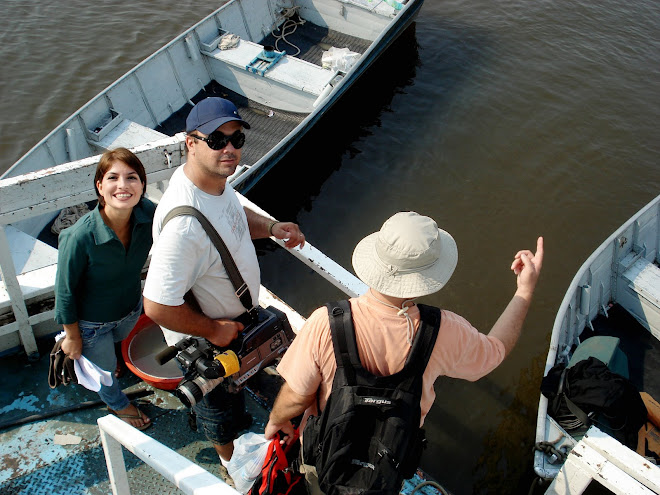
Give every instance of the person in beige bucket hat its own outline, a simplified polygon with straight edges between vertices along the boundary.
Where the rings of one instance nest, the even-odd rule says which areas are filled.
[[[369,288],[363,295],[349,300],[359,356],[362,366],[376,376],[389,376],[402,370],[411,350],[415,334],[420,327],[420,311],[414,299],[440,291],[448,282],[458,264],[458,248],[452,236],[440,228],[432,218],[409,211],[397,213],[384,222],[380,230],[367,236],[358,243],[353,252],[352,263],[357,275]],[[513,349],[519,337],[539,276],[544,255],[543,238],[538,237],[536,251],[522,250],[514,255],[511,269],[516,277],[517,287],[513,297],[488,334],[480,333],[464,317],[445,309],[441,310],[440,327],[428,364],[423,375],[423,389],[420,403],[422,424],[435,399],[433,384],[440,375],[475,381],[493,371]],[[290,420],[304,413],[301,431],[308,416],[323,410],[331,391],[336,369],[336,364],[327,307],[321,307],[313,312],[282,359],[277,369],[285,381],[275,403],[264,435],[270,440],[280,430],[289,435],[294,434]],[[322,493],[315,478],[315,466],[305,466],[306,476],[311,493]]]
[[[353,254],[352,263],[358,277],[370,287],[385,295],[409,299],[434,293],[441,289],[449,280],[458,262],[458,249],[452,236],[447,232],[439,228],[433,219],[413,212],[402,212],[394,215],[383,224],[381,230],[366,237],[358,243]]]

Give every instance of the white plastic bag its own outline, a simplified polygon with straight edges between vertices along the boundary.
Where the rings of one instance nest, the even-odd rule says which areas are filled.
[[[248,492],[257,477],[260,473],[268,452],[270,441],[265,439],[264,435],[249,432],[242,435],[234,441],[234,450],[231,458],[227,465],[228,472],[234,482],[236,490],[244,494]]]
[[[328,69],[338,70],[346,72],[352,67],[359,58],[360,54],[349,50],[348,48],[342,48],[330,47],[329,50],[322,53],[322,67]]]

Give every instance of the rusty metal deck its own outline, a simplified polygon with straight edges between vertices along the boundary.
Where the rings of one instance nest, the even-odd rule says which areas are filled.
[[[3,495],[110,494],[111,490],[96,419],[108,414],[104,405],[67,413],[17,426],[5,426],[11,421],[98,399],[98,395],[75,384],[51,390],[47,385],[48,343],[40,342],[41,359],[34,363],[28,363],[24,355],[0,358],[0,373],[4,376],[0,402],[0,420],[4,425],[0,431],[0,491]],[[153,419],[153,426],[143,432],[219,477],[224,477],[215,451],[201,433],[189,429],[187,409],[169,392],[153,388],[128,372],[119,381],[125,391],[144,389],[154,393],[140,400],[141,408]],[[126,450],[125,457],[132,494],[172,494],[181,492],[152,469]],[[248,408],[253,417],[252,430],[263,432],[268,411],[263,406],[269,399],[257,401],[248,393]],[[61,435],[75,443],[68,445],[58,445],[55,438]]]

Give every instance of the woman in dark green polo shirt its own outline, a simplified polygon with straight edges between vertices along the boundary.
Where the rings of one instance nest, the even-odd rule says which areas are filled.
[[[150,419],[131,402],[121,390],[114,373],[117,365],[114,344],[124,339],[133,328],[142,311],[141,272],[152,244],[152,225],[155,205],[143,197],[146,189],[146,172],[138,157],[123,147],[103,153],[97,168],[94,183],[99,201],[98,206],[60,234],[55,294],[55,320],[64,326],[66,333],[61,349],[74,360],[82,355],[112,375],[112,386],[102,385],[99,394],[111,412],[138,429],[144,429],[152,424]]]

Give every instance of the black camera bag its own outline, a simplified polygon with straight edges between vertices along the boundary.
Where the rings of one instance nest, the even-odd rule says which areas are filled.
[[[584,429],[595,423],[601,429],[634,450],[637,446],[638,432],[642,425],[646,422],[647,410],[638,390],[630,380],[610,370],[605,363],[594,357],[589,357],[567,368],[565,364],[555,365],[542,380],[541,391],[549,400],[548,413],[566,429]],[[571,428],[565,425],[566,421],[575,426]]]

